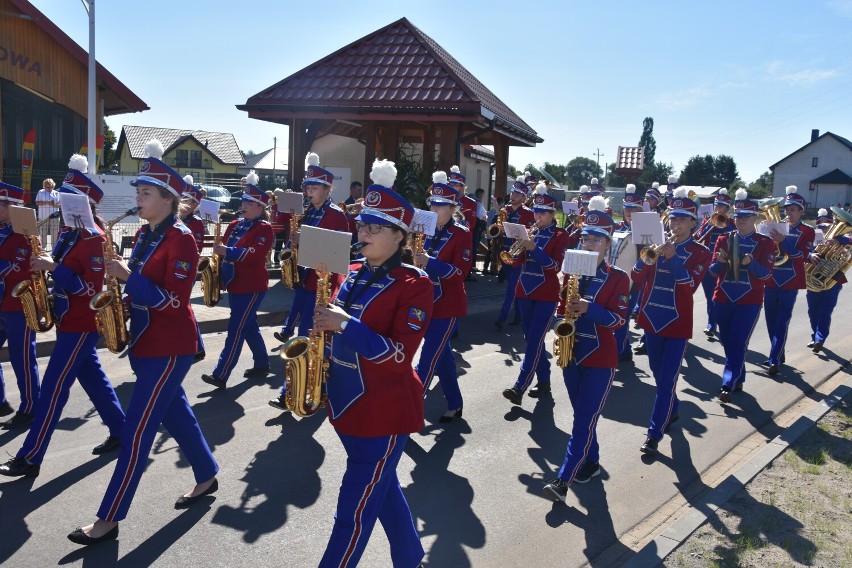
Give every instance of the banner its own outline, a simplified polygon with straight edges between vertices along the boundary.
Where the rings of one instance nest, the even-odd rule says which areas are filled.
[[[36,131],[33,127],[25,136],[22,148],[22,169],[21,188],[24,189],[24,203],[28,205],[31,201],[31,194],[30,196],[33,163]]]
[[[96,138],[97,145],[96,150],[96,159],[97,163],[95,168],[93,170],[94,172],[98,172],[102,161],[102,157],[104,142],[104,136],[99,134]],[[82,145],[79,153],[84,156],[88,157],[88,140]]]

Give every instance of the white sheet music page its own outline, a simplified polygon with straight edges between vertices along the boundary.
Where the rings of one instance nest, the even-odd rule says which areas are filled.
[[[530,238],[526,228],[523,224],[518,224],[514,223],[504,222],[503,224],[506,237],[526,241],[530,240]]]
[[[664,229],[658,213],[654,212],[638,212],[631,215],[631,226],[634,244],[649,245],[653,244],[660,245],[664,243]]]
[[[410,232],[415,233],[421,233],[430,236],[434,236],[437,222],[437,213],[430,211],[423,210],[415,208],[414,215],[410,227]]]
[[[595,251],[576,250],[568,249],[565,253],[562,266],[562,273],[569,274],[587,276],[592,276],[596,274],[597,270],[599,253]]]

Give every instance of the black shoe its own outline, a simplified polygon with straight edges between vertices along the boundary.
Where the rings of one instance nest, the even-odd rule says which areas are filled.
[[[498,330],[502,330],[503,328],[503,322],[499,319],[494,322],[494,327]]]
[[[633,349],[633,353],[637,355],[646,355],[647,353],[647,347],[645,343],[641,343]]]
[[[40,472],[40,464],[31,464],[23,458],[16,457],[1,465],[0,466],[0,475],[11,477],[23,477],[34,478],[38,476]]]
[[[96,455],[100,455],[106,453],[115,449],[119,448],[121,444],[121,440],[119,436],[108,436],[105,441],[97,446],[92,450],[92,454]]]
[[[195,496],[190,497],[184,496],[179,497],[175,503],[174,508],[177,509],[185,509],[189,507],[206,496],[214,493],[219,489],[218,481],[215,477],[209,487],[201,493]]]
[[[652,455],[657,453],[658,441],[650,437],[647,437],[644,443],[640,448],[640,452],[647,455]]]
[[[463,407],[458,409],[449,411],[439,418],[439,423],[448,423],[453,421],[454,419],[462,417]]]
[[[768,367],[767,373],[769,376],[773,376],[778,375],[780,371],[778,365],[774,364],[773,364]]]
[[[810,349],[812,349],[815,345],[817,343],[813,340],[812,340],[805,346]]]
[[[592,478],[600,475],[601,469],[598,462],[586,462],[580,469],[573,481],[582,484],[588,483]]]
[[[86,546],[117,539],[119,532],[119,526],[115,525],[110,531],[99,537],[90,537],[84,533],[81,527],[79,527],[68,535],[68,539],[77,544]]]
[[[514,404],[517,405],[521,405],[522,401],[522,394],[518,389],[514,388],[515,387],[506,389],[502,392],[503,396]]]
[[[206,351],[201,351],[197,352],[194,357],[194,362],[198,362],[204,360],[206,356]]]
[[[532,398],[539,398],[545,396],[551,395],[551,385],[543,385],[539,384],[528,391],[528,396]]]
[[[715,331],[712,327],[708,326],[709,327],[705,328],[704,333],[708,338],[710,338],[714,337],[715,333]]]
[[[202,374],[201,378],[204,382],[214,386],[218,389],[226,389],[226,381],[218,378],[212,375]]]
[[[672,425],[678,421],[679,419],[679,414],[675,414],[670,417],[669,421],[664,430],[664,433],[668,433]]]
[[[274,332],[273,337],[282,343],[287,342],[294,334],[293,330],[283,331],[279,332]]]
[[[268,367],[264,368],[251,368],[245,371],[243,376],[247,378],[257,378],[262,379],[267,377],[271,373],[271,369]]]
[[[551,496],[555,499],[560,501],[565,502],[568,490],[568,483],[559,478],[555,478],[548,482],[543,488],[543,492]]]
[[[11,419],[5,422],[0,425],[4,430],[8,430],[28,427],[32,422],[34,418],[34,415],[30,413],[25,413],[17,411]]]
[[[813,345],[812,350],[814,354],[821,352],[821,351],[823,347],[823,342],[815,342]]]
[[[272,407],[282,411],[287,411],[288,409],[286,405],[286,396],[283,394],[275,398],[268,400],[268,404]]]
[[[760,366],[767,368],[769,368],[772,364],[772,362],[768,359],[763,361],[760,364]]]
[[[724,387],[723,386],[718,395],[720,401],[723,403],[730,403],[731,401],[731,394],[730,390]]]
[[[6,416],[13,413],[14,412],[14,408],[10,405],[8,401],[7,401],[0,405],[0,416]]]

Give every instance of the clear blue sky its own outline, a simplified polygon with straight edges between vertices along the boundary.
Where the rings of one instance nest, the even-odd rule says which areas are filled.
[[[617,146],[637,144],[644,116],[654,117],[658,161],[673,163],[678,172],[693,154],[733,155],[743,179],[751,182],[771,165],[808,141],[812,127],[852,139],[852,0],[659,1],[449,2],[338,2],[152,0],[142,3],[98,0],[97,59],[147,103],[152,110],[107,119],[117,133],[123,124],[233,132],[243,151],[268,149],[277,135],[279,148],[287,145],[287,127],[250,119],[234,105],[341,47],[403,16],[437,41],[535,129],[546,142],[533,149],[510,149],[510,163],[520,168],[527,163],[564,163],[577,156],[593,157],[599,148],[601,165],[614,159]],[[87,19],[81,3],[71,0],[32,0],[34,4],[81,45],[88,46]]]

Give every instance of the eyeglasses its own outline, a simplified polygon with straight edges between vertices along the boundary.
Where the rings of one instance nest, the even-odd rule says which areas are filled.
[[[605,243],[606,239],[602,237],[598,237],[582,236],[581,239],[581,243],[585,245],[590,245],[599,246]]]
[[[355,222],[356,231],[360,233],[365,230],[374,235],[380,233],[382,229],[386,227],[385,225],[371,223]]]

